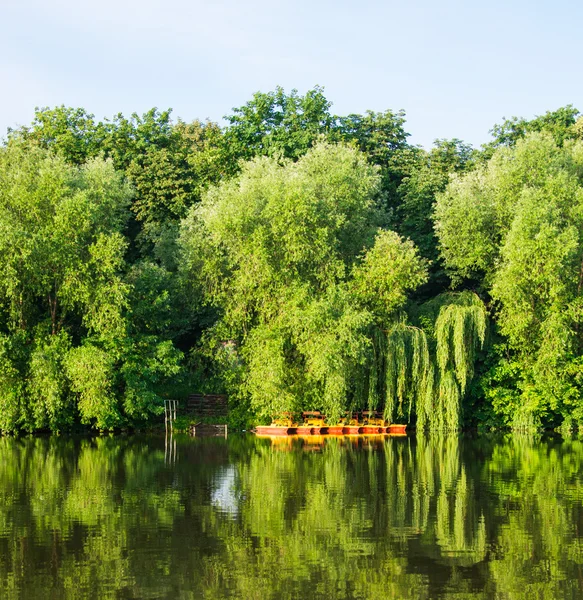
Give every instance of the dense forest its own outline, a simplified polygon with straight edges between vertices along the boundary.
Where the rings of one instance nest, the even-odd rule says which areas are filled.
[[[302,94],[282,90],[260,93],[225,117],[226,123],[172,121],[170,110],[98,121],[82,108],[38,108],[31,125],[9,131],[0,150],[0,431],[5,432],[45,430],[62,431],[81,425],[101,430],[139,426],[159,418],[165,398],[182,398],[192,391],[228,394],[232,426],[268,421],[280,411],[322,410],[333,423],[346,410],[378,408],[391,420],[434,430],[505,427],[520,429],[583,426],[583,119],[571,105],[529,120],[512,118],[492,127],[491,141],[477,150],[457,139],[437,140],[430,150],[409,144],[403,110],[336,116],[321,87]]]

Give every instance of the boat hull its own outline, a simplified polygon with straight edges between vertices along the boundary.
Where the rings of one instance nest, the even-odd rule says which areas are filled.
[[[349,425],[343,427],[343,434],[348,435],[356,435],[360,433],[363,426],[359,425]]]
[[[402,424],[391,424],[387,429],[387,433],[394,435],[406,435],[406,425]]]
[[[257,426],[254,432],[258,435],[271,436],[288,436],[292,435],[311,436],[334,435],[376,435],[380,434],[399,435],[407,435],[406,428],[406,424],[393,424],[385,427],[369,425],[349,425],[321,426],[303,425],[291,427],[277,425]]]
[[[295,432],[299,435],[311,435],[312,433],[312,429],[314,429],[310,426],[298,426]]]
[[[313,426],[311,431],[312,435],[324,435],[328,434],[329,428],[326,426],[315,426],[314,428]]]
[[[379,432],[379,426],[366,425],[361,427],[360,433],[365,434],[378,434]]]
[[[259,435],[264,435],[273,436],[282,435],[280,436],[291,435],[296,433],[296,428],[292,427],[279,426],[273,425],[267,426],[256,426],[256,433]]]
[[[328,429],[328,435],[342,435],[343,433],[344,426],[340,425],[338,426],[329,426]]]

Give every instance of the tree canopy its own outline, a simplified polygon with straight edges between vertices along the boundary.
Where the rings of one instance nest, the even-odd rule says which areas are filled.
[[[515,391],[501,402],[500,391],[493,389],[487,392],[494,397],[496,410],[517,426],[552,415],[579,421],[581,408],[579,363],[581,351],[581,303],[583,251],[583,143],[571,141],[559,145],[551,134],[533,133],[518,141],[514,147],[498,149],[487,164],[466,176],[455,178],[438,200],[436,208],[436,226],[445,263],[456,277],[478,279],[495,304],[496,321],[509,352],[492,374],[493,379],[499,378],[510,363],[516,363]]]
[[[236,343],[249,368],[243,384],[259,414],[270,415],[277,411],[319,407],[337,418],[357,391],[349,388],[355,371],[367,361],[370,350],[369,330],[376,312],[381,319],[391,319],[406,301],[406,293],[425,279],[425,266],[412,245],[391,232],[379,232],[379,207],[375,200],[380,184],[379,173],[355,150],[343,146],[320,143],[295,162],[259,158],[245,166],[241,176],[210,191],[199,206],[193,208],[183,224],[181,239],[185,276],[195,278],[208,300],[219,309],[221,317],[216,327]]]
[[[404,110],[337,115],[320,86],[301,94],[297,90],[260,92],[225,117],[225,123],[173,121],[170,109],[99,120],[82,108],[38,108],[31,124],[9,132],[0,155],[0,431],[63,429],[83,423],[99,429],[138,425],[159,415],[164,397],[184,396],[190,391],[228,393],[233,423],[246,425],[284,410],[321,409],[334,421],[346,410],[378,408],[390,419],[416,423],[419,428],[457,429],[466,424],[492,427],[583,426],[581,312],[583,125],[579,111],[570,105],[531,119],[513,118],[493,127],[491,142],[476,150],[459,139],[437,140],[428,150],[409,144]]]

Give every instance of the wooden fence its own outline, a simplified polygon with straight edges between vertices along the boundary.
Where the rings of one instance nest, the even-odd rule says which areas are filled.
[[[228,416],[228,409],[227,396],[215,394],[192,394],[188,397],[187,406],[188,411],[200,417],[206,417],[219,418]]]

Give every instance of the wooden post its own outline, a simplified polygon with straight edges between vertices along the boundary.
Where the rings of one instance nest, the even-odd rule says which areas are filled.
[[[172,431],[173,425],[173,421],[176,421],[177,415],[178,401],[174,399],[164,399],[165,428],[168,428],[168,422]]]

